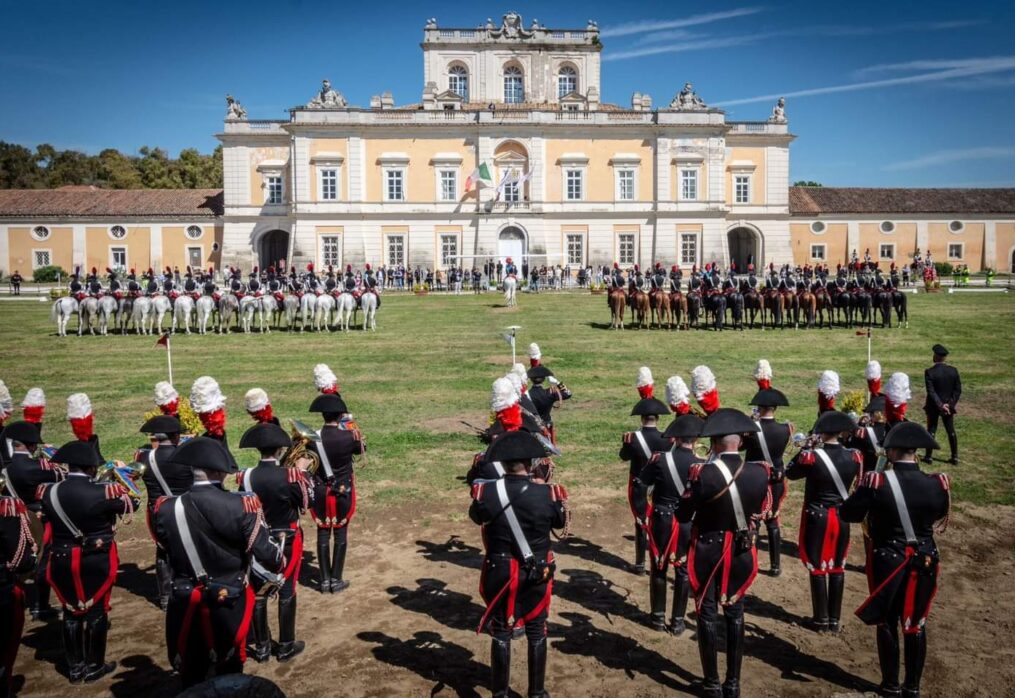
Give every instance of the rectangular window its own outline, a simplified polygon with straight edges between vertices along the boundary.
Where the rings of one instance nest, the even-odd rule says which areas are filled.
[[[698,169],[682,169],[680,172],[680,200],[693,201],[698,199]]]
[[[565,173],[565,198],[569,201],[579,201],[583,199],[583,171],[580,169],[568,169]]]
[[[680,264],[684,266],[693,265],[697,264],[698,258],[698,237],[697,233],[681,233],[680,238]]]
[[[188,264],[194,269],[201,269],[204,265],[204,248],[200,246],[191,246],[187,248],[187,254]]]
[[[33,269],[51,265],[51,250],[45,249],[35,249],[33,252]]]
[[[737,175],[734,180],[735,188],[735,197],[734,202],[737,204],[750,204],[750,176],[746,175]]]
[[[266,184],[267,192],[266,203],[271,205],[283,204],[283,181],[281,175],[271,175],[266,178]]]
[[[334,168],[328,168],[320,170],[320,200],[337,200],[338,196],[338,170]]]
[[[520,200],[520,188],[519,183],[517,181],[505,183],[504,188],[503,201],[510,203],[518,203]]]
[[[404,175],[404,170],[400,169],[389,169],[385,171],[385,192],[387,201],[405,201]]]
[[[964,255],[964,243],[949,243],[947,252],[949,260],[962,260]]]
[[[880,259],[889,260],[894,260],[895,256],[895,245],[890,243],[882,243],[879,247],[879,255]]]
[[[632,169],[619,169],[616,171],[617,185],[617,200],[622,201],[633,201],[635,198],[635,171]]]
[[[812,260],[824,261],[826,258],[826,244],[812,244],[810,247],[810,256]]]
[[[440,170],[439,175],[440,186],[439,197],[439,201],[457,201],[458,197],[457,170]]]
[[[566,235],[567,265],[584,265],[585,261],[584,248],[584,235],[580,233],[572,233]]]
[[[623,233],[618,236],[618,260],[621,265],[629,265],[634,264],[636,255],[635,246],[636,235],[632,233]]]
[[[340,237],[337,235],[325,235],[320,238],[321,250],[320,262],[322,267],[332,266],[336,267],[340,267],[341,262],[340,257]]]
[[[123,269],[127,267],[127,249],[124,247],[112,247],[110,250],[110,266],[114,269]]]
[[[442,267],[456,266],[458,263],[458,234],[442,234],[440,237],[440,257]]]
[[[388,266],[405,265],[405,235],[389,235],[387,238],[387,262]]]

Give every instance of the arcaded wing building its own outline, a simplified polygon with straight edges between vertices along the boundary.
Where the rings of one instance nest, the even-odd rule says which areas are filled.
[[[315,263],[318,267],[373,264],[443,267],[511,256],[538,264],[599,265],[736,263],[736,267],[847,261],[854,250],[885,264],[908,262],[916,252],[931,252],[935,260],[1008,270],[1015,264],[1015,189],[858,189],[790,187],[789,162],[793,135],[782,101],[755,121],[731,121],[684,83],[659,102],[636,91],[625,106],[600,100],[601,37],[595,23],[576,29],[547,29],[512,13],[474,28],[449,28],[428,20],[423,31],[423,84],[418,102],[397,105],[389,92],[372,98],[368,106],[353,106],[327,81],[285,120],[253,120],[232,98],[219,139],[224,147],[224,191],[0,191],[0,269],[27,271],[44,263],[90,267],[241,266]]]

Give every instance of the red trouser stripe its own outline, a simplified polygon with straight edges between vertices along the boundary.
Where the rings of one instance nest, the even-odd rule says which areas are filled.
[[[245,663],[246,657],[246,641],[251,621],[255,603],[255,595],[252,587],[248,585],[245,592],[245,601],[246,603],[243,617],[234,639],[234,645],[237,649],[240,661]]]
[[[901,572],[905,569],[909,562],[915,551],[911,547],[907,547],[905,553],[902,563],[875,588],[870,593],[868,597],[855,612],[858,616],[864,610],[881,590],[886,586]],[[871,561],[868,561],[868,570],[872,569]]]
[[[902,619],[903,630],[907,629],[914,625],[915,601],[915,597],[917,585],[917,570],[911,570],[905,583],[906,585],[904,600]]]
[[[823,571],[828,572],[834,566],[839,533],[840,527],[836,509],[830,508],[826,510],[826,523],[822,545],[821,561]]]
[[[201,602],[202,592],[202,587],[199,586],[192,589],[177,640],[177,653],[181,662],[181,674],[183,671],[187,658],[188,642],[194,615],[198,608]]]
[[[71,551],[71,570],[75,591],[77,598],[77,604],[82,604],[86,602],[85,594],[81,577],[81,547],[75,546]]]
[[[291,549],[291,556],[288,564],[284,572],[284,577],[287,579],[295,578],[293,586],[293,593],[295,595],[298,584],[299,575],[302,561],[303,545],[303,531],[294,523],[295,531]]]

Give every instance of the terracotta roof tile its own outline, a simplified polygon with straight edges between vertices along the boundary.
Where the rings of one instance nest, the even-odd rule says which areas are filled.
[[[1015,189],[991,188],[972,189],[954,188],[848,188],[826,187],[790,187],[789,194],[790,213],[795,216],[812,216],[822,214],[909,214],[930,213],[953,214],[1015,214]]]
[[[0,217],[149,217],[210,218],[222,215],[224,208],[222,189],[174,189],[120,190],[72,187],[56,189],[0,190]]]

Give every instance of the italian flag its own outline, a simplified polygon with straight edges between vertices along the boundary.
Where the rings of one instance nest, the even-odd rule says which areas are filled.
[[[470,174],[466,181],[465,188],[466,191],[471,191],[474,186],[493,186],[493,181],[487,163],[483,162]]]

